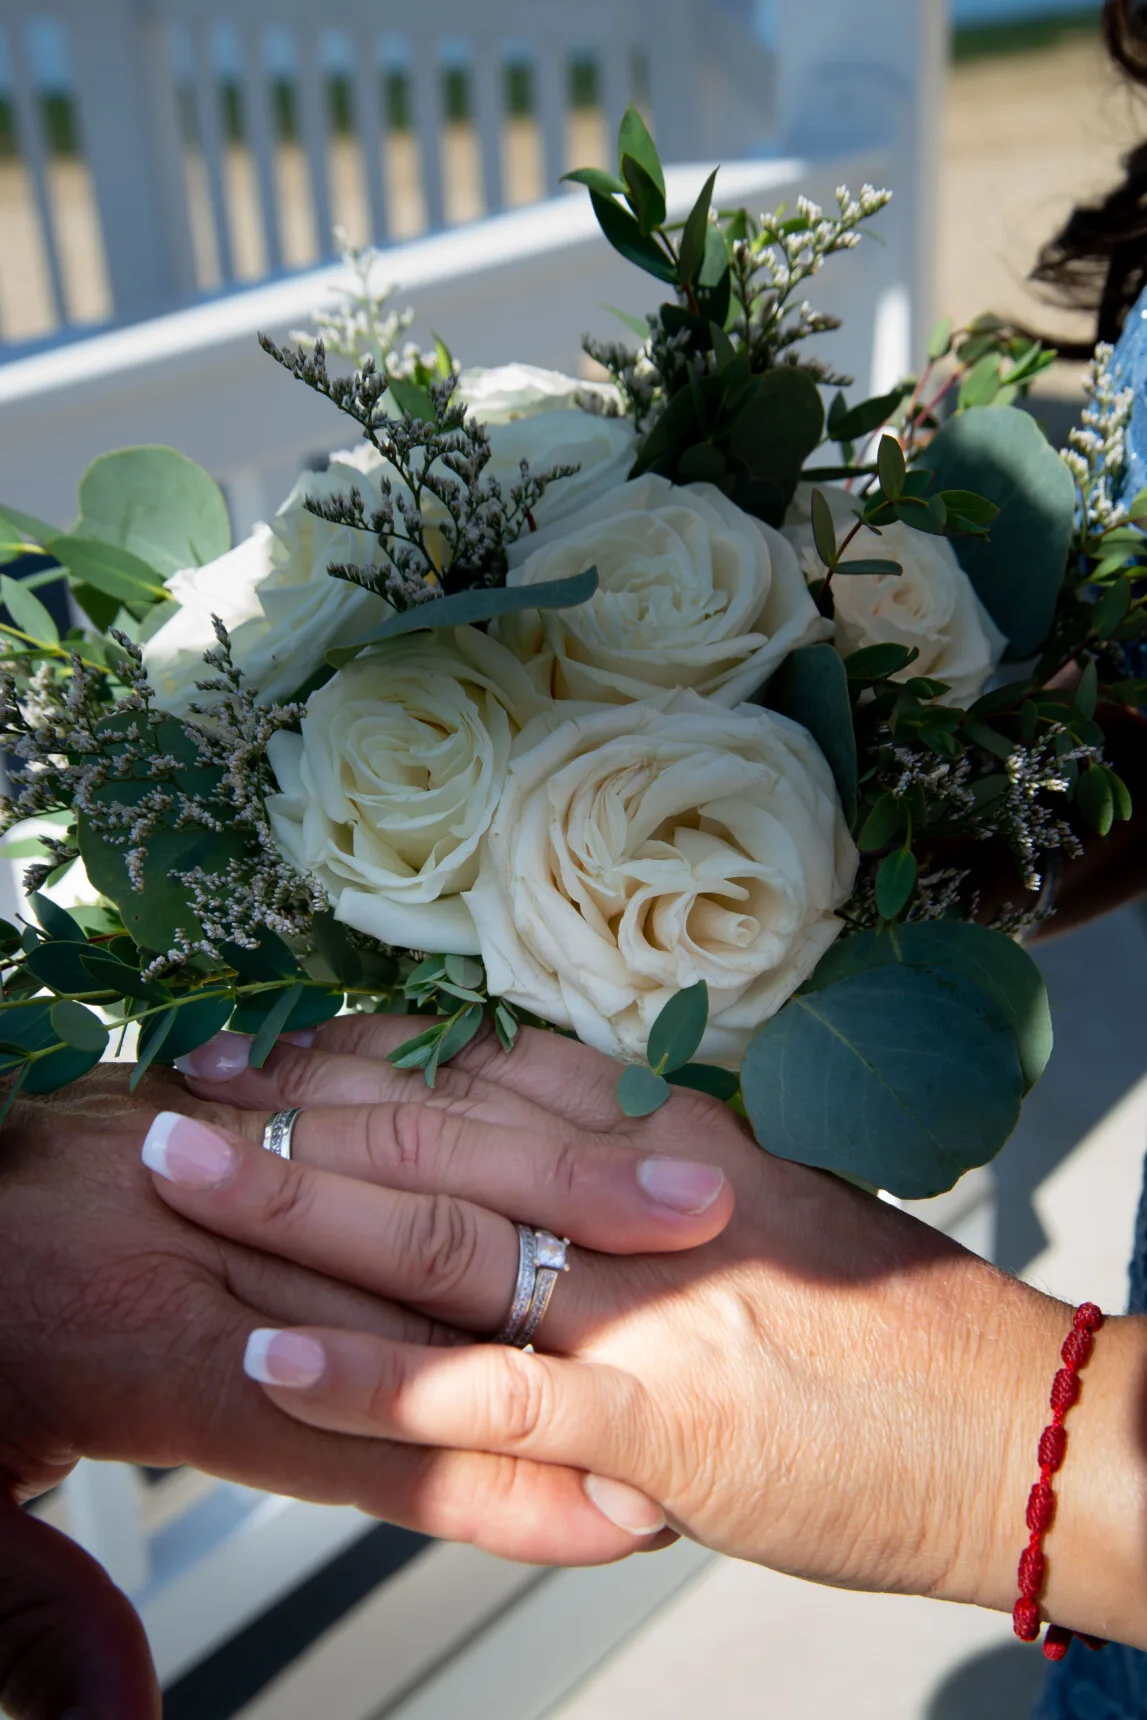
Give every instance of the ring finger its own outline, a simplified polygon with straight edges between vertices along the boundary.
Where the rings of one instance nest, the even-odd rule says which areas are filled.
[[[454,1195],[415,1193],[375,1186],[279,1158],[190,1117],[162,1112],[149,1129],[143,1150],[144,1162],[154,1174],[157,1190],[168,1205],[220,1235],[281,1256],[470,1331],[491,1335],[503,1327],[518,1276],[519,1232],[510,1220]],[[567,1344],[584,1331],[593,1293],[593,1255],[582,1255],[568,1293],[556,1299],[560,1315],[547,1315],[546,1341]]]

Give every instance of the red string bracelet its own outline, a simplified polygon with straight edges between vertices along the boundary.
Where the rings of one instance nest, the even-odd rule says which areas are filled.
[[[1039,1599],[1046,1573],[1046,1559],[1041,1543],[1054,1518],[1056,1500],[1051,1481],[1064,1462],[1067,1443],[1065,1417],[1080,1395],[1079,1371],[1091,1356],[1095,1336],[1105,1321],[1098,1306],[1086,1302],[1075,1313],[1072,1329],[1061,1348],[1063,1364],[1053,1382],[1050,1397],[1052,1420],[1041,1435],[1038,1451],[1040,1475],[1029,1496],[1026,1513],[1030,1539],[1021,1556],[1018,1569],[1020,1595],[1012,1612],[1015,1635],[1025,1642],[1035,1642],[1042,1626]],[[1044,1657],[1052,1661],[1063,1660],[1075,1634],[1091,1649],[1102,1648],[1103,1641],[1051,1624],[1043,1644]]]

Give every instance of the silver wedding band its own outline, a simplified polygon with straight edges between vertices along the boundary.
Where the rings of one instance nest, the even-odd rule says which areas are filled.
[[[569,1239],[561,1239],[546,1230],[518,1224],[519,1250],[518,1272],[510,1309],[502,1329],[492,1342],[524,1349],[530,1345],[548,1309],[559,1274],[570,1271],[568,1255]]]
[[[301,1113],[297,1107],[273,1113],[265,1128],[262,1141],[263,1148],[285,1160],[290,1160],[292,1156],[292,1137],[296,1122]]]

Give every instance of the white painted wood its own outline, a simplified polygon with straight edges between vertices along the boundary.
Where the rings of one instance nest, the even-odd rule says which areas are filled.
[[[483,40],[477,45],[471,67],[475,123],[481,158],[481,171],[484,201],[484,212],[487,216],[498,214],[504,203],[502,151],[505,107],[504,68],[498,43]]]
[[[316,27],[300,28],[296,33],[301,127],[310,180],[315,236],[319,257],[329,257],[335,249],[329,160],[330,130],[327,109],[327,96],[320,30]]]
[[[433,231],[445,225],[445,208],[442,166],[443,96],[443,70],[436,41],[428,32],[418,36],[413,43],[413,62],[410,72],[414,111],[414,121],[419,147],[422,196],[426,226]]]
[[[39,219],[41,238],[56,318],[61,326],[66,326],[70,319],[48,168],[48,154],[44,132],[38,91],[33,82],[25,53],[21,30],[17,28],[10,31],[10,46],[15,77],[15,106],[20,145]]]
[[[248,143],[255,167],[259,190],[265,260],[268,273],[278,273],[284,263],[279,210],[279,190],[275,159],[276,139],[272,114],[263,28],[254,24],[243,31],[244,75],[243,79],[244,113]]]
[[[198,139],[208,186],[213,219],[216,262],[220,279],[226,285],[235,280],[235,261],[224,169],[224,138],[221,108],[221,89],[214,72],[210,25],[204,21],[197,24],[191,36],[195,61],[194,92]]]
[[[388,201],[382,163],[387,128],[382,103],[382,66],[377,29],[365,29],[354,38],[354,100],[364,179],[370,216],[372,237],[375,244],[383,244],[389,233]]]
[[[101,1563],[115,1582],[129,1594],[143,1591],[150,1574],[149,1550],[144,1531],[141,1494],[142,1482],[138,1472],[129,1465],[82,1460],[62,1485],[68,1533]]]
[[[498,1720],[540,1720],[577,1687],[601,1662],[685,1586],[698,1579],[714,1562],[714,1555],[684,1540],[662,1553],[642,1555],[603,1569],[554,1571],[529,1592],[501,1618],[404,1701],[378,1710],[374,1720],[458,1720],[458,1716],[496,1716]]]

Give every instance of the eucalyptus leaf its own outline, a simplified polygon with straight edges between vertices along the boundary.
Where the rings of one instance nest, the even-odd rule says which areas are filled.
[[[598,590],[597,568],[590,568],[579,574],[562,579],[510,587],[474,589],[435,599],[393,616],[355,645],[335,649],[327,653],[327,661],[337,667],[357,656],[367,646],[420,630],[478,624],[503,615],[528,610],[571,608],[587,601]]]
[[[32,591],[27,590],[21,582],[6,575],[0,575],[0,599],[11,617],[13,625],[20,631],[38,642],[52,646],[59,643],[59,631],[49,612]]]
[[[229,1024],[234,1007],[234,998],[230,995],[180,1000],[176,1016],[165,1037],[163,1048],[163,1062],[172,1063],[178,1058],[186,1056],[213,1038]]]
[[[153,1005],[162,1001],[168,995],[167,988],[155,982],[144,981],[138,971],[100,947],[88,944],[79,955],[79,962],[92,984],[87,989],[116,992],[118,995]]]
[[[41,926],[50,938],[75,943],[85,943],[85,934],[75,919],[47,896],[37,892],[28,897],[28,902]]]
[[[759,1143],[774,1155],[863,1179],[904,1199],[928,1198],[948,1190],[965,1172],[994,1158],[1014,1128],[1021,1102],[1022,1078],[1014,1035],[1004,1015],[984,992],[955,973],[895,965],[849,976],[813,994],[799,993],[754,1037],[740,1072],[744,1102]]]
[[[45,522],[14,507],[5,504],[0,506],[0,518],[20,536],[27,543],[38,548],[43,546],[49,538],[59,535],[58,528]]]
[[[1034,1087],[1046,1067],[1053,1045],[1053,1028],[1046,984],[1037,964],[1021,946],[1006,935],[971,922],[935,920],[862,933],[839,941],[828,951],[801,990],[816,991],[850,975],[897,963],[952,971],[981,989],[1003,1012],[1015,1035],[1026,1091]]]
[[[847,821],[851,824],[856,817],[858,786],[858,756],[845,665],[831,644],[818,644],[793,651],[770,680],[767,695],[769,705],[806,728],[820,747],[832,771]]]
[[[79,488],[80,521],[75,536],[96,539],[130,553],[164,580],[178,571],[212,562],[231,549],[231,530],[227,505],[219,486],[202,468],[172,447],[154,446],[126,449],[100,457],[87,469]],[[105,591],[96,579],[88,582]]]
[[[909,902],[915,888],[918,870],[915,858],[910,849],[900,849],[886,857],[882,862],[877,874],[876,885],[876,906],[884,920],[896,920]]]
[[[727,1104],[733,1100],[740,1088],[739,1076],[733,1071],[707,1064],[691,1063],[670,1073],[667,1078],[671,1085],[693,1091],[702,1092]]]
[[[675,994],[663,1007],[652,1026],[648,1037],[647,1056],[650,1068],[660,1074],[669,1074],[689,1063],[699,1048],[708,1023],[709,1001],[707,984],[702,981]]]
[[[668,1081],[642,1065],[631,1065],[624,1070],[618,1081],[617,1088],[618,1103],[624,1115],[630,1118],[643,1118],[653,1114],[663,1106],[673,1094]]]
[[[135,1093],[148,1071],[164,1049],[169,1036],[176,1023],[178,1011],[171,1007],[150,1018],[141,1026],[137,1049],[137,1061],[129,1082],[129,1091]]]
[[[70,535],[53,538],[46,547],[76,581],[122,603],[150,604],[169,601],[168,594],[155,569],[126,548],[92,538]]]
[[[407,379],[391,377],[388,384],[388,390],[400,411],[414,419],[433,424],[435,416],[433,402],[429,392]]]
[[[1101,837],[1107,837],[1112,827],[1115,815],[1115,801],[1111,784],[1105,772],[1095,764],[1090,764],[1080,777],[1076,791],[1076,800],[1084,817]]]
[[[253,1040],[249,1058],[249,1068],[262,1069],[269,1055],[303,993],[304,988],[301,982],[296,983],[277,995],[269,994],[273,999]]]
[[[50,1017],[53,1028],[63,1043],[78,1051],[102,1056],[108,1044],[108,1030],[97,1015],[80,1003],[67,999],[56,1001],[52,1008]]]
[[[1015,407],[992,406],[957,415],[940,429],[920,458],[923,466],[935,473],[940,490],[967,490],[994,503],[1001,510],[986,539],[962,535],[952,543],[982,603],[1009,641],[1008,658],[1018,661],[1035,653],[1047,638],[1064,578],[1074,521],[1075,485],[1068,469],[1029,414]]]

